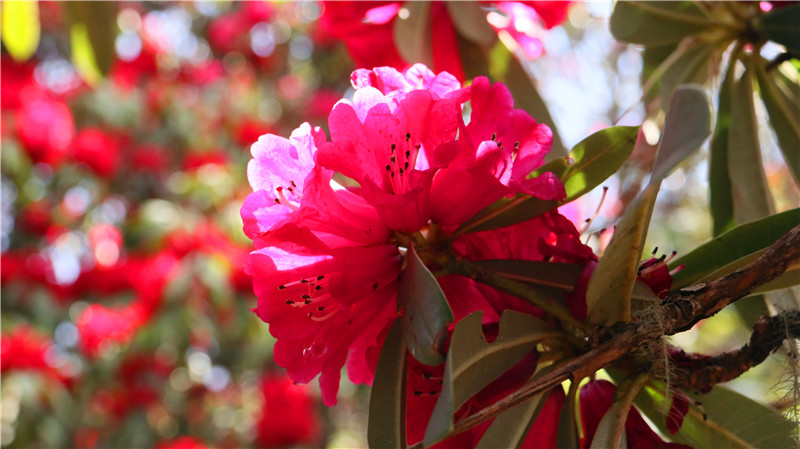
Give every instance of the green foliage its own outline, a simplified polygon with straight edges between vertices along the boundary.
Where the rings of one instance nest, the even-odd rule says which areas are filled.
[[[787,420],[777,411],[722,386],[716,386],[707,394],[690,394],[690,405],[682,426],[677,433],[670,436],[674,441],[699,447],[754,448],[766,448],[793,447],[795,443],[793,436],[796,432],[795,424]],[[665,422],[665,412],[669,407],[665,394],[664,384],[659,382],[650,382],[635,399],[635,403],[638,407],[663,434],[669,435]]]
[[[453,320],[452,312],[442,291],[434,276],[417,255],[413,245],[408,248],[406,256],[407,265],[398,282],[397,300],[403,321],[403,333],[408,347],[413,357],[422,363],[430,365],[439,365],[445,360],[443,348],[447,335],[447,328]]]
[[[677,42],[687,36],[707,30],[707,26],[709,22],[703,13],[694,2],[686,1],[675,2],[663,1],[617,1],[610,22],[610,29],[615,38],[622,41],[639,44],[654,45]]]
[[[457,323],[454,328],[448,353],[442,390],[425,433],[424,444],[428,446],[440,441],[452,429],[454,412],[470,398],[511,368],[523,357],[535,349],[538,341],[558,335],[554,330],[536,317],[507,309],[501,317],[498,334],[493,343],[488,343],[482,329],[482,312],[474,312]]]
[[[625,214],[616,227],[612,239],[594,271],[587,288],[586,299],[588,312],[587,321],[592,324],[609,326],[618,321],[631,321],[631,298],[636,280],[638,267],[652,211],[661,181],[678,163],[702,144],[710,132],[710,114],[707,98],[699,87],[689,85],[678,88],[671,98],[669,113],[665,121],[663,136],[661,140],[649,184]]]
[[[753,260],[785,233],[800,223],[800,209],[795,209],[774,215],[735,227],[668,264],[671,270],[683,264],[683,269],[677,272],[673,277],[673,291],[706,280],[727,274]]]
[[[375,379],[370,394],[368,433],[367,437],[370,448],[398,448],[402,449],[406,447],[406,387],[407,349],[403,339],[401,319],[396,319],[388,333],[381,352],[375,374]]]
[[[542,393],[515,407],[511,408],[500,415],[493,421],[476,447],[476,449],[511,448],[519,448],[525,439],[531,426],[538,416],[547,398],[547,394]]]

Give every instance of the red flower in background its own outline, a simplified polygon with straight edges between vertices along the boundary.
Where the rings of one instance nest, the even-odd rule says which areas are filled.
[[[321,29],[332,37],[344,42],[350,55],[358,67],[390,66],[400,70],[407,67],[415,61],[406,61],[396,47],[395,25],[397,20],[404,20],[404,2],[323,1],[324,10],[320,22]],[[538,24],[549,29],[561,23],[566,17],[570,2],[524,1],[518,2],[484,1],[485,9],[495,8],[498,16],[503,15],[502,19],[489,22],[496,30],[508,32],[521,46],[531,59],[541,55],[541,43],[531,28]],[[459,54],[458,39],[469,39],[459,35],[445,2],[427,2],[433,70],[437,72],[447,71],[463,82],[465,78]]]
[[[159,442],[155,447],[155,449],[208,449],[208,447],[202,442],[192,437],[188,436],[182,436],[171,440],[163,441]]]
[[[114,175],[118,168],[120,161],[120,137],[114,136],[99,128],[84,128],[79,131],[72,142],[72,158],[77,162],[81,162],[85,164],[99,176],[108,178]]]
[[[74,127],[72,114],[69,108],[61,101],[50,98],[44,95],[36,94],[23,98],[20,109],[15,120],[18,136],[22,144],[34,162],[43,162],[55,167],[63,161],[67,153],[74,134]]]
[[[10,371],[32,371],[39,372],[59,381],[67,381],[67,376],[48,362],[48,353],[53,347],[53,342],[47,337],[27,325],[17,325],[9,332],[4,332],[0,341],[0,373],[6,373]]]
[[[286,375],[268,374],[261,379],[260,384],[264,402],[257,426],[256,446],[266,448],[291,447],[302,445],[316,445],[321,435],[322,427],[316,407],[316,402],[311,395],[308,386],[295,384]]]

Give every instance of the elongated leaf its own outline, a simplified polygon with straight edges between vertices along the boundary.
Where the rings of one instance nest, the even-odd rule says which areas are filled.
[[[759,253],[771,245],[800,222],[800,207],[735,227],[674,261],[669,264],[670,270],[682,265],[685,267],[673,276],[673,290],[679,289],[692,284],[696,283],[714,273],[723,274],[727,272],[731,272],[748,261],[743,259],[749,256],[751,261]],[[742,261],[736,266],[737,261]],[[729,271],[724,267],[730,267]]]
[[[414,63],[422,63],[430,67],[433,67],[433,61],[430,16],[430,2],[405,2],[404,6],[409,12],[408,18],[403,19],[398,17],[394,22],[394,42],[401,56],[407,61]]]
[[[70,27],[73,61],[84,79],[91,83],[96,82],[99,78],[108,74],[114,59],[115,49],[115,39],[118,32],[116,17],[118,10],[118,4],[114,2],[71,1],[65,4],[70,22]]]
[[[777,278],[755,289],[752,293],[758,293],[771,292],[797,286],[800,285],[800,262],[796,261],[790,265],[784,273]],[[794,308],[800,307],[800,303],[796,303]]]
[[[787,420],[778,412],[722,386],[716,386],[710,393],[703,395],[691,395],[693,399],[703,404],[699,406],[691,402],[682,426],[676,434],[670,436],[674,441],[696,447],[753,448],[786,448],[795,446],[792,436],[796,431],[795,424]],[[664,393],[663,383],[652,382],[635,398],[635,404],[661,431],[665,435],[670,435],[666,429],[664,410],[668,409]]]
[[[543,339],[556,335],[555,331],[538,318],[507,309],[500,318],[498,335],[494,342],[489,344],[484,336],[482,328],[482,312],[473,312],[455,325],[448,354],[442,390],[425,433],[425,445],[429,446],[441,440],[452,427],[453,413],[471,397],[514,366],[517,362],[536,348],[537,343]]]
[[[706,96],[698,86],[686,85],[676,89],[671,99],[658,152],[649,184],[625,214],[615,229],[612,239],[594,271],[587,288],[587,321],[593,324],[609,326],[618,321],[631,321],[631,299],[643,246],[653,207],[661,181],[677,164],[702,144],[710,132],[710,114]]]
[[[761,98],[769,115],[771,126],[774,130],[782,153],[794,177],[796,185],[800,185],[800,118],[791,107],[774,81],[766,72],[764,67],[765,61],[761,59],[758,63],[754,64]]]
[[[713,225],[713,234],[717,236],[734,226],[732,187],[728,169],[728,138],[731,118],[730,101],[731,92],[734,86],[734,72],[736,61],[734,55],[720,87],[715,128],[710,147],[709,178],[710,209]]]
[[[583,266],[575,264],[550,262],[506,259],[495,259],[474,262],[478,265],[507,277],[524,282],[539,285],[558,288],[567,291],[573,290],[583,270]]]
[[[576,412],[576,400],[578,388],[578,383],[573,381],[570,386],[570,391],[566,398],[566,400],[562,406],[559,417],[558,426],[556,447],[560,449],[581,449]]]
[[[497,40],[497,34],[487,21],[487,11],[478,2],[462,2],[446,1],[447,10],[454,25],[459,34],[471,41],[484,47],[488,47],[494,44]]]
[[[406,256],[407,264],[406,270],[401,274],[398,285],[398,306],[401,310],[403,321],[403,333],[409,350],[416,360],[422,363],[430,365],[438,365],[444,361],[443,348],[447,335],[447,328],[453,320],[452,312],[438,283],[433,275],[418,257],[412,245],[408,249]]]
[[[657,1],[618,1],[611,16],[610,23],[610,30],[616,39],[626,42],[650,45],[677,42],[689,35],[708,30],[708,21],[700,9],[693,2],[683,1],[679,2]]]
[[[752,69],[748,67],[740,79],[736,81],[731,100],[731,122],[729,130],[729,143],[728,166],[733,191],[734,216],[737,223],[745,223],[763,217],[772,213],[774,208],[772,198],[764,172],[758,135],[758,124],[754,106],[753,93],[753,76]]]
[[[768,39],[783,45],[789,50],[796,52],[800,51],[800,32],[798,32],[798,25],[800,22],[800,5],[795,4],[786,7],[776,8],[764,15],[761,19],[756,22],[755,27],[760,34]]]
[[[522,444],[530,429],[533,422],[534,422],[544,406],[547,395],[544,393],[535,396],[527,401],[500,414],[492,423],[476,447],[476,449],[519,448]]]
[[[390,328],[379,357],[374,380],[370,395],[368,434],[369,448],[406,448],[406,428],[405,424],[406,410],[407,349],[403,339],[401,322],[398,318]]]
[[[657,156],[651,177],[651,182],[659,182],[681,161],[698,148],[708,137],[711,131],[711,122],[710,109],[707,96],[701,86],[689,84],[680,86],[676,88],[670,100],[669,111],[666,118]]]
[[[715,52],[714,43],[708,43],[694,37],[686,37],[690,41],[685,43],[686,47],[676,59],[668,66],[659,80],[659,90],[662,98],[670,98],[673,91],[676,87],[682,84],[693,83],[704,83],[708,78],[708,69],[711,65],[711,59]]]
[[[647,187],[625,214],[616,227],[612,239],[595,269],[589,281],[586,297],[587,303],[587,323],[610,326],[618,321],[631,321],[631,299],[643,246],[659,184],[657,183]]]
[[[40,36],[40,27],[38,1],[2,1],[2,14],[0,34],[3,44],[13,59],[19,62],[26,61],[33,55],[38,47]]]
[[[520,195],[499,200],[478,213],[462,225],[457,233],[482,231],[507,226],[528,220],[556,208],[561,204],[571,201],[590,191],[617,171],[622,164],[627,160],[634,148],[638,127],[619,126],[604,129],[591,135],[576,145],[570,152],[568,158],[557,159],[537,169],[531,176],[537,176],[545,172],[551,172],[560,178],[564,184],[567,196],[563,202],[541,200],[527,195]]]

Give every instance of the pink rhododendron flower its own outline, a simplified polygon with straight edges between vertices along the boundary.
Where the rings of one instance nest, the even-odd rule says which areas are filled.
[[[460,88],[456,79],[447,73],[435,75],[421,64],[404,73],[384,67],[371,72],[357,71],[352,78],[357,89],[352,102],[340,101],[329,115],[330,142],[322,131],[304,124],[287,139],[271,135],[262,136],[251,148],[253,158],[247,168],[252,190],[241,209],[245,232],[256,245],[247,263],[259,301],[256,311],[277,339],[273,356],[296,382],[308,382],[319,374],[324,403],[335,404],[341,367],[347,359],[349,379],[359,383],[371,382],[379,337],[396,315],[396,281],[401,271],[402,257],[396,233],[415,233],[436,226],[448,233],[482,208],[506,195],[523,192],[547,199],[563,199],[565,189],[552,173],[528,180],[526,174],[540,165],[550,146],[551,132],[524,112],[513,108],[513,101],[506,87],[478,77],[469,88]],[[342,188],[331,182],[334,170],[356,181],[360,188]],[[471,99],[471,116],[468,124],[462,118],[461,104]],[[451,303],[468,299],[450,298]]]
[[[307,386],[294,384],[286,375],[268,374],[261,379],[261,390],[264,402],[258,422],[256,442],[257,447],[271,448],[276,447],[292,447],[300,445],[313,445],[318,441],[321,434],[321,423],[316,410],[316,404]]]
[[[581,388],[579,396],[580,410],[584,433],[584,448],[590,447],[601,419],[611,407],[614,393],[616,388],[613,383],[603,380],[596,380],[585,385]],[[683,449],[691,447],[685,445],[665,442],[648,426],[635,407],[631,407],[625,423],[625,436],[628,448],[637,449],[653,448],[674,449]]]
[[[74,134],[74,126],[71,111],[63,102],[49,98],[43,95],[37,95],[24,99],[15,121],[17,126],[17,132],[20,140],[34,162],[43,162],[55,167],[61,163],[66,155]]]

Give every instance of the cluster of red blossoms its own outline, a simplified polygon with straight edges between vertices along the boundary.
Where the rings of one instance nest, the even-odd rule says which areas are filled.
[[[350,381],[371,384],[381,346],[391,323],[398,316],[397,289],[408,245],[433,247],[446,240],[456,257],[467,260],[512,259],[575,263],[591,269],[598,257],[581,241],[574,225],[556,211],[503,229],[463,234],[453,232],[477,212],[504,196],[523,193],[551,201],[565,198],[563,184],[550,172],[532,179],[526,176],[541,165],[551,146],[551,130],[514,106],[507,87],[480,77],[464,88],[449,72],[436,74],[420,63],[402,73],[393,68],[359,69],[352,74],[353,100],[339,100],[329,115],[330,138],[320,129],[303,124],[287,139],[268,133],[252,145],[248,177],[254,192],[248,196],[241,210],[245,232],[256,244],[246,264],[259,299],[256,314],[268,324],[275,339],[274,357],[296,383],[307,383],[318,375],[324,403],[336,404],[341,370],[346,363]],[[501,312],[510,309],[542,317],[543,312],[528,302],[454,273],[437,278],[457,321],[474,311],[483,311],[483,326],[488,339],[496,332]],[[443,370],[410,359],[407,406],[409,442],[421,440],[441,387]],[[465,404],[457,414],[465,416],[516,390],[535,372],[538,356],[535,351]],[[488,423],[444,442],[455,447],[475,445],[487,428]],[[541,418],[542,432],[530,432],[529,445],[539,445],[555,435],[556,424],[549,425]],[[565,298],[577,319],[585,319],[585,297],[576,293]],[[566,396],[559,386],[546,401],[555,421]]]

